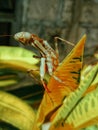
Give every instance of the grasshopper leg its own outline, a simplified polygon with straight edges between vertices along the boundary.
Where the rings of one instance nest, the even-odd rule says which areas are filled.
[[[72,46],[74,46],[74,43],[72,43],[66,40],[59,37],[55,37],[54,39],[56,44],[58,43],[58,39],[59,40]]]
[[[50,91],[47,87],[47,86],[44,81],[44,79],[43,81],[46,70],[46,63],[45,62],[46,58],[42,57],[41,59],[40,72],[41,81],[43,85],[43,86],[47,92],[51,92]]]

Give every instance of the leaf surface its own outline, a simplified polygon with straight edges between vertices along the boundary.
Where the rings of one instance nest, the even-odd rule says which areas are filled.
[[[14,126],[22,130],[32,130],[33,125],[35,116],[35,114],[32,108],[24,102],[18,98],[10,94],[6,93],[2,91],[0,91],[0,120],[1,120],[5,122],[9,123]]]
[[[75,111],[74,115],[73,116],[74,118],[75,116],[75,118],[72,119],[72,116],[71,117],[70,120],[74,122],[75,120],[76,117],[77,123],[78,122],[82,122],[78,120],[80,119],[77,119],[77,114],[79,114],[79,110],[78,112],[76,111],[74,110],[77,105],[78,107],[78,103],[79,101],[81,102],[80,100],[87,89],[91,84],[93,81],[95,77],[95,76],[98,72],[98,65],[96,65],[88,74],[83,81],[82,80],[79,86],[80,87],[76,89],[75,92],[69,93],[71,94],[67,97],[65,99],[62,106],[59,108],[58,113],[57,113],[55,118],[54,118],[50,128],[50,130],[57,130],[64,127],[65,129],[65,130],[69,129],[68,128],[67,129],[68,125],[66,125],[66,119],[69,119],[70,114],[71,115],[72,111]],[[70,125],[72,125],[73,124],[71,121]],[[74,124],[75,125],[76,125],[76,121]],[[85,120],[84,117],[83,120]],[[73,130],[75,128],[74,126]],[[81,106],[82,108],[82,105]]]
[[[39,61],[40,60],[33,58],[34,57],[32,56],[36,54],[23,48],[18,47],[14,47],[0,46],[0,68],[9,68],[16,69],[24,71],[27,71],[29,69],[34,68],[34,69],[38,67],[36,65]]]

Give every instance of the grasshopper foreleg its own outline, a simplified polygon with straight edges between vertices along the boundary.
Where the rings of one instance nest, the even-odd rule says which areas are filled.
[[[41,81],[44,87],[47,92],[51,92],[50,91],[47,87],[47,86],[44,81],[44,77],[46,70],[46,58],[42,57],[41,59],[40,72]]]
[[[32,78],[33,76],[33,79],[37,82],[39,82],[39,80],[35,77],[34,72],[36,71],[40,71],[37,69],[31,69],[27,70],[27,71]]]
[[[41,59],[41,56],[33,55],[33,58],[40,59]]]

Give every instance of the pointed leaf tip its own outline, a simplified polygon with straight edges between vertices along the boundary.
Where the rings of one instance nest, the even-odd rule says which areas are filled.
[[[87,36],[85,33],[83,36],[84,41],[85,39],[86,41]]]
[[[80,42],[81,42],[85,43],[87,36],[85,33],[80,40]]]

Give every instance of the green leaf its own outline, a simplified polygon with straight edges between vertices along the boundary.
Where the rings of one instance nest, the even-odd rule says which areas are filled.
[[[33,55],[35,55],[35,53],[23,48],[18,47],[14,47],[0,46],[0,60],[16,60],[26,62],[32,64],[37,64],[39,60],[35,58],[33,58]]]
[[[1,120],[10,124],[22,130],[32,130],[33,125],[35,117],[35,114],[32,108],[24,102],[18,98],[10,94],[6,93],[2,91],[0,91],[0,120]]]
[[[98,60],[98,53],[96,53],[95,56]]]
[[[38,67],[36,65],[39,61],[40,60],[33,58],[33,54],[34,55],[36,54],[23,48],[17,47],[13,47],[1,46],[0,49],[0,68],[9,68],[16,69],[24,71],[28,71],[27,70],[32,68],[35,69]]]
[[[96,125],[92,126],[90,126],[86,128],[80,129],[83,130],[98,130],[98,126]]]
[[[79,88],[74,92],[73,92],[66,98],[65,99],[62,106],[60,107],[56,116],[52,122],[50,129],[51,130],[56,129],[56,128],[64,126],[66,120],[71,113],[74,108],[75,106],[76,108],[76,105],[82,97],[85,92],[90,85],[93,81],[95,77],[96,73],[98,73],[98,65],[96,65],[87,75],[84,80],[80,82]]]
[[[17,47],[13,47],[1,46],[0,49],[0,87],[5,87],[13,85],[18,84],[22,76],[19,77],[20,73],[20,72],[24,72],[21,75],[27,76],[24,74],[27,73],[28,70],[34,70],[39,69],[37,65],[39,62],[39,60],[34,58],[33,59],[33,55],[34,55],[36,54],[32,52],[23,48]],[[39,81],[39,71],[32,71],[32,75],[37,78],[38,78]],[[15,77],[10,77],[13,75]],[[5,79],[1,78],[4,77],[5,77]]]
[[[78,129],[81,128],[88,127],[89,125],[93,125],[98,123],[98,87],[97,85],[97,89],[96,89],[92,92],[88,94],[81,100],[73,111],[69,116],[67,120],[66,119],[66,123],[71,124],[73,124],[74,128]]]
[[[19,83],[18,82],[16,79],[8,79],[0,81],[0,87],[4,87],[9,86],[15,84]]]

